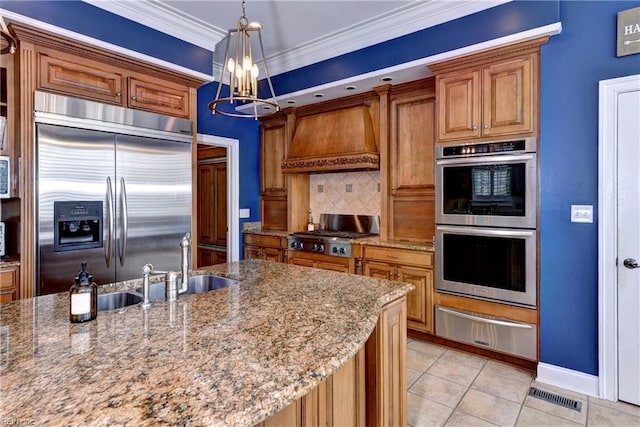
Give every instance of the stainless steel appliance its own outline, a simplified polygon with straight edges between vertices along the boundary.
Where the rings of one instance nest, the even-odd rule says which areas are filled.
[[[6,255],[6,251],[5,247],[6,243],[5,237],[6,233],[5,228],[5,224],[4,222],[0,222],[0,257],[4,256]]]
[[[191,228],[191,157],[192,123],[187,120],[67,97],[35,92],[35,107],[37,163],[37,220],[36,224],[38,259],[36,291],[38,295],[68,290],[81,261],[87,261],[97,283],[108,283],[142,277],[142,266],[151,262],[160,270],[180,270],[179,241]]]
[[[436,334],[457,341],[479,346],[493,350],[511,354],[529,359],[536,360],[537,356],[536,342],[537,338],[537,329],[536,325],[508,320],[499,318],[436,305]]]
[[[436,224],[444,224],[473,225],[495,227],[536,228],[537,198],[537,154],[535,137],[523,139],[441,146],[436,146]]]
[[[469,227],[437,225],[435,238],[436,256],[436,288],[438,292],[452,293],[527,307],[535,307],[537,297],[536,230],[477,227]]]
[[[351,240],[379,234],[379,220],[377,216],[361,215],[321,214],[319,229],[313,231],[297,232],[288,236],[288,244],[289,250],[315,253],[348,258],[352,257]]]

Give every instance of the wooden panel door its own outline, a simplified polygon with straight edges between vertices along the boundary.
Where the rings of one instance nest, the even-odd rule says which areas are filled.
[[[480,119],[480,71],[472,70],[443,75],[436,78],[438,102],[438,140],[454,140],[476,138],[481,136],[481,130],[479,125]]]
[[[123,104],[123,85],[124,79],[123,74],[102,64],[84,58],[80,58],[66,54],[65,59],[44,53],[40,53],[38,57],[38,88],[97,101],[120,105]]]
[[[416,288],[407,295],[407,318],[414,328],[416,326],[421,330],[428,332],[433,332],[432,321],[432,313],[433,305],[431,299],[433,284],[433,271],[405,266],[398,266],[397,281],[413,284]]]
[[[278,262],[284,262],[284,255],[282,250],[281,249],[269,248],[264,248],[262,249],[263,255],[263,259],[267,261]]]
[[[263,257],[262,248],[254,246],[249,246],[245,244],[244,249],[244,259],[264,259]]]
[[[303,258],[300,258],[294,257],[290,255],[288,258],[288,264],[289,264],[308,267],[316,267],[316,262],[312,260]]]
[[[522,58],[518,58],[488,66],[483,69],[482,83],[483,91],[483,109],[482,130],[483,136],[493,136],[532,132],[534,108],[533,103],[533,81],[532,77],[534,56],[532,55]]]
[[[345,273],[349,273],[349,267],[348,263],[347,265],[322,261],[318,261],[317,264],[317,268]]]
[[[223,246],[227,246],[227,177],[226,162],[221,163],[205,164],[198,164],[198,242],[208,244]]]
[[[189,118],[189,114],[190,100],[188,87],[161,80],[156,80],[146,76],[144,80],[137,78],[130,77],[128,83],[129,97],[128,106],[134,108],[179,117]]]

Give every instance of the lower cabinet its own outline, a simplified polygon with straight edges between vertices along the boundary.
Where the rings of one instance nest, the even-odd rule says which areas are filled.
[[[433,269],[433,253],[429,252],[365,245],[363,249],[363,259],[364,275],[377,278],[392,280],[413,284],[416,288],[407,295],[407,310],[408,328],[424,332],[433,333],[433,303],[432,298],[434,278]]]
[[[2,270],[0,272],[0,303],[10,302],[18,299],[19,277],[19,267],[15,266],[10,267],[2,267]]]
[[[374,426],[407,426],[406,333],[406,298],[401,298],[386,305],[382,309],[375,329],[365,344],[356,355],[325,381],[306,395],[257,425],[261,427],[300,426],[351,426],[355,427]]]
[[[351,258],[346,258],[301,252],[294,252],[290,251],[288,255],[288,263],[290,264],[315,268],[346,273],[353,273]]]
[[[258,234],[246,233],[243,235],[244,251],[244,259],[258,259],[275,262],[286,262],[286,255],[287,241],[286,237]]]

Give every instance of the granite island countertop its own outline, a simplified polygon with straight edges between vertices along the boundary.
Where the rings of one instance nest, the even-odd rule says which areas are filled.
[[[72,325],[68,320],[68,293],[63,293],[22,300],[2,305],[0,312],[0,419],[37,425],[155,425],[159,424],[202,425],[252,425],[274,414],[309,392],[357,353],[374,329],[382,306],[403,296],[414,288],[410,285],[360,276],[256,260],[246,260],[235,263],[216,265],[193,273],[208,272],[240,280],[238,284],[225,289],[192,295],[181,295],[176,303],[156,302],[148,311],[136,306],[114,311],[101,311],[95,321]]]

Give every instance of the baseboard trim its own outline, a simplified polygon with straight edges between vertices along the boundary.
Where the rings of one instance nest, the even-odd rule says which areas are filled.
[[[540,362],[537,369],[537,381],[595,397],[599,397],[599,378],[596,376],[573,370]]]

